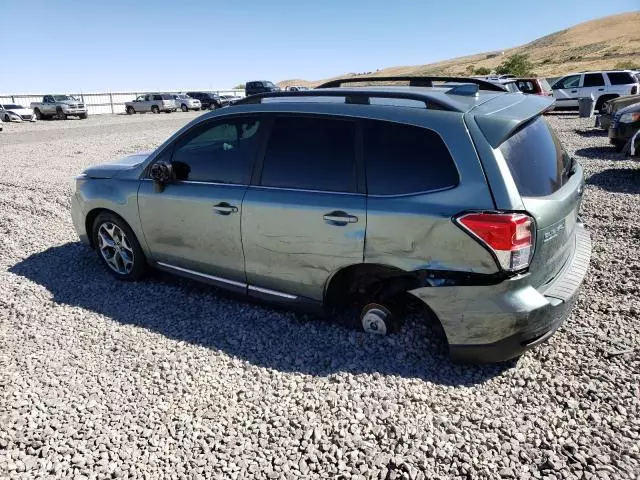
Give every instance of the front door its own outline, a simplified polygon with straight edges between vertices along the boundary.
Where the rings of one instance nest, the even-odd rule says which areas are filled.
[[[579,89],[581,82],[581,74],[569,75],[557,81],[552,88],[557,107],[578,107]]]
[[[264,294],[287,298],[303,297],[321,302],[325,285],[330,276],[345,266],[362,263],[366,228],[366,197],[357,189],[355,127],[354,121],[329,117],[279,116],[275,118],[264,156],[258,184],[250,186],[243,201],[242,231],[249,295]]]
[[[245,283],[244,261],[241,239],[242,202],[249,182],[258,142],[260,120],[256,117],[236,117],[228,119],[217,119],[197,125],[183,135],[159,158],[166,159],[170,157],[176,180],[158,193],[152,180],[142,181],[138,196],[139,212],[145,239],[153,257],[163,267],[188,273],[211,277],[216,281],[243,288]]]

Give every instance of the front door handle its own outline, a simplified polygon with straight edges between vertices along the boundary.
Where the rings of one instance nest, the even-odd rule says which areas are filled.
[[[350,215],[343,211],[334,211],[324,215],[323,218],[325,222],[334,225],[338,225],[342,226],[351,223],[355,223],[359,221],[357,216]]]
[[[606,89],[602,88],[599,88],[598,91],[603,91]]]
[[[228,215],[232,213],[238,212],[238,208],[235,206],[233,206],[226,202],[222,202],[213,206],[213,211],[218,214],[223,215]]]
[[[571,90],[571,93],[577,93],[577,90]]]

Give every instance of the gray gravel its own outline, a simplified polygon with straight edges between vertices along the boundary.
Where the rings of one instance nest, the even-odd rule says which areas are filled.
[[[383,338],[367,336],[327,322],[240,301],[205,286],[159,274],[139,284],[117,283],[104,271],[93,252],[78,243],[69,218],[70,179],[87,166],[154,147],[196,114],[117,116],[5,126],[0,143],[0,478],[233,478],[342,478],[346,479],[505,478],[593,479],[640,478],[640,335],[637,330],[640,311],[640,163],[621,159],[609,146],[606,138],[572,113],[549,116],[567,147],[585,166],[588,182],[582,215],[595,241],[591,268],[577,306],[567,324],[548,343],[524,355],[517,363],[495,366],[454,366],[449,362],[435,327],[413,317],[399,334]]]

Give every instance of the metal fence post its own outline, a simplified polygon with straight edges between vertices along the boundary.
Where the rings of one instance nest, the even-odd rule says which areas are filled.
[[[112,94],[113,93],[109,92],[110,103],[111,109],[112,114],[114,114],[114,108]]]
[[[15,99],[13,95],[11,97],[12,103],[15,103]]]

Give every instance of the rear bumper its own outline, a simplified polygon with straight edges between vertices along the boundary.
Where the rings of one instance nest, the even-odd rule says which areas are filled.
[[[577,295],[588,268],[591,252],[590,234],[578,223],[576,229],[574,254],[552,282],[537,289],[528,284],[528,275],[513,278],[496,285],[455,287],[430,287],[418,289],[410,292],[426,303],[438,317],[448,338],[451,358],[455,361],[466,362],[498,362],[517,357],[527,350],[548,340],[567,318],[576,301]]]

